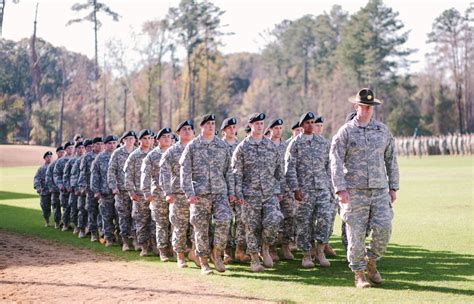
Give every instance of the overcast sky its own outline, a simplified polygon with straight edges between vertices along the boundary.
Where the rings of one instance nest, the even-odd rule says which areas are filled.
[[[222,24],[228,24],[226,30],[236,34],[223,38],[225,45],[222,49],[223,53],[242,52],[257,52],[263,48],[264,41],[259,34],[274,27],[278,23],[285,19],[294,20],[306,14],[318,15],[325,11],[329,12],[333,4],[338,4],[351,14],[357,11],[366,4],[366,1],[344,0],[340,1],[266,0],[214,0],[212,2],[226,12],[222,19]],[[15,41],[31,36],[36,3],[39,3],[37,35],[57,46],[64,46],[70,50],[83,53],[92,57],[94,48],[92,27],[91,23],[76,24],[65,27],[68,20],[82,16],[71,11],[70,7],[77,2],[83,2],[87,0],[20,0],[19,4],[14,4],[12,0],[6,0],[6,4],[3,25],[3,38],[11,39]],[[405,25],[405,29],[411,31],[406,47],[420,50],[409,58],[420,62],[412,66],[411,71],[419,71],[424,65],[424,55],[432,49],[426,42],[426,34],[430,32],[433,20],[445,10],[453,7],[464,13],[470,1],[450,0],[452,1],[432,0],[386,0],[385,4],[400,13],[399,18]],[[99,34],[101,41],[110,38],[117,38],[129,42],[132,30],[139,31],[142,23],[147,20],[164,18],[169,8],[177,5],[180,1],[160,0],[99,0],[105,3],[122,16],[120,22],[112,22],[110,17],[100,16],[103,24]],[[99,53],[104,49],[100,46]]]

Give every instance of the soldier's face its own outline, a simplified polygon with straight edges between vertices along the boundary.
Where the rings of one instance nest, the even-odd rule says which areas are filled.
[[[194,133],[193,129],[189,126],[185,126],[181,128],[179,132],[177,132],[177,133],[181,140],[185,141],[189,141],[190,140],[194,137]]]
[[[89,146],[85,147],[85,149],[87,153],[92,151],[92,145],[87,145]]]
[[[50,164],[52,160],[52,156],[51,155],[47,155],[45,158],[45,162],[46,164]]]
[[[236,134],[236,125],[231,125],[227,127],[223,130],[223,132],[227,138],[234,138]]]
[[[66,149],[66,152],[68,156],[71,156],[74,152],[74,147],[70,146],[69,145]]]
[[[105,150],[108,152],[112,152],[114,151],[117,144],[117,141],[110,141],[105,144]]]
[[[84,146],[80,146],[76,148],[76,152],[78,156],[82,156],[84,154],[85,150]]]
[[[283,126],[279,125],[277,126],[275,126],[270,130],[271,134],[271,138],[274,139],[280,139],[282,136],[283,130]]]
[[[250,126],[253,134],[259,136],[263,135],[264,131],[264,121],[258,121],[251,123]]]
[[[128,136],[124,138],[123,141],[126,147],[132,147],[134,145],[135,141],[135,137],[133,136]]]
[[[65,152],[66,151],[62,150],[58,152],[57,153],[58,158],[60,158],[64,156]]]
[[[307,134],[313,134],[314,131],[315,121],[314,119],[309,119],[311,120],[307,120],[302,123],[301,128],[302,128],[304,133]]]
[[[161,149],[166,148],[167,148],[171,145],[172,141],[172,134],[163,134],[158,140],[159,145]]]
[[[316,123],[314,127],[314,134],[319,135],[321,135],[323,130],[323,123]]]
[[[293,128],[292,133],[293,137],[295,137],[299,135],[300,133],[301,135],[302,129],[299,127],[294,129]]]
[[[203,134],[209,136],[215,134],[215,121],[209,121],[207,122],[201,126],[201,127]]]
[[[373,108],[372,106],[357,104],[354,105],[355,110],[357,113],[357,117],[359,120],[366,121],[370,120],[373,114]]]
[[[151,145],[152,141],[152,139],[150,135],[145,135],[147,136],[144,136],[139,140],[140,144],[140,146],[144,148],[144,149],[148,149]]]
[[[94,143],[93,146],[93,151],[96,153],[100,153],[102,151],[103,147],[103,143],[101,142],[96,142],[98,143]]]

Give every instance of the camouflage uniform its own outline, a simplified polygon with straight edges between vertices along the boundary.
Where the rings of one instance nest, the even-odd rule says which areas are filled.
[[[144,194],[140,189],[141,163],[148,153],[139,148],[131,152],[124,165],[125,179],[125,187],[131,197],[133,193],[137,195],[138,199],[137,201],[132,201],[132,217],[134,221],[137,235],[137,240],[140,245],[148,244],[152,227],[151,216],[149,205],[144,196]]]
[[[40,204],[42,212],[44,219],[48,222],[51,215],[51,194],[48,186],[46,182],[46,174],[48,167],[47,163],[39,167],[34,177],[34,189],[37,190],[42,189],[39,193],[40,197]]]
[[[70,183],[72,191],[78,191],[80,195],[77,195],[77,205],[75,210],[73,204],[71,207],[71,220],[77,228],[81,229],[85,229],[87,222],[88,214],[87,216],[87,211],[85,207],[86,203],[86,193],[80,191],[79,181],[80,171],[81,162],[85,156],[85,154],[80,157],[76,159],[71,169],[71,174]]]
[[[68,202],[69,200],[69,194],[66,189],[64,184],[63,177],[64,170],[66,163],[72,158],[68,156],[64,156],[56,161],[54,165],[53,174],[53,179],[60,192],[60,205],[63,211],[62,214],[62,221],[63,225],[67,227],[70,221],[70,210]]]
[[[246,231],[247,253],[251,254],[260,252],[262,243],[265,242],[269,245],[273,245],[276,240],[281,221],[283,220],[283,216],[279,209],[277,195],[281,194],[280,183],[283,173],[279,152],[275,145],[268,138],[262,138],[259,142],[248,136],[239,144],[234,152],[232,159],[232,165],[235,181],[235,192],[238,199],[245,199],[245,203],[243,206],[243,216],[245,223]]]
[[[160,172],[159,179],[165,195],[173,195],[174,199],[173,203],[169,207],[169,219],[172,225],[172,242],[173,250],[177,253],[184,253],[186,249],[187,234],[189,226],[189,219],[190,215],[189,208],[189,204],[180,186],[180,169],[179,160],[185,148],[185,146],[179,143],[173,145],[165,152],[163,154],[160,160]]]
[[[166,202],[165,197],[159,183],[160,166],[159,164],[162,156],[165,151],[162,150],[158,147],[154,148],[143,160],[141,168],[141,189],[144,193],[146,198],[152,194],[153,200],[150,205],[151,215],[152,219],[155,224],[155,228],[151,232],[155,231],[156,237],[157,248],[161,249],[169,247],[170,226],[169,217],[169,204]]]
[[[59,189],[55,183],[54,181],[53,174],[55,164],[57,160],[54,160],[48,167],[46,177],[46,183],[51,192],[51,201],[53,213],[54,221],[58,226],[61,222],[61,214],[60,197],[60,193]]]
[[[120,235],[123,241],[126,242],[131,238],[135,236],[135,229],[131,214],[132,212],[132,201],[125,187],[125,180],[124,165],[130,154],[125,147],[120,147],[113,152],[110,158],[107,174],[107,179],[110,189],[117,189],[120,191],[115,196],[115,206],[118,216],[119,227]],[[133,146],[132,151],[136,149]]]
[[[341,204],[341,217],[346,223],[346,230],[349,244],[347,256],[350,263],[350,268],[354,271],[364,270],[367,264],[365,257],[373,259],[380,257],[384,254],[391,235],[393,213],[388,189],[398,190],[399,186],[399,175],[393,137],[385,125],[373,119],[364,127],[355,119],[342,126],[333,138],[330,155],[331,163],[332,180],[336,193],[343,190],[347,190],[349,195],[349,204]],[[372,239],[369,246],[365,249],[365,237],[368,224],[372,230]]]
[[[215,225],[213,245],[216,250],[221,250],[225,249],[227,242],[227,237],[232,216],[232,212],[229,205],[228,196],[234,195],[235,182],[233,176],[231,168],[231,155],[226,143],[217,137],[210,141],[206,141],[202,136],[198,136],[186,146],[181,157],[179,162],[181,166],[180,174],[181,186],[187,198],[194,196],[198,196],[198,203],[190,205],[190,221],[194,229],[194,236],[197,256],[209,256],[210,252],[209,243],[209,224],[212,216]]]
[[[97,155],[97,154],[92,151],[87,153],[81,161],[80,168],[80,173],[78,182],[78,186],[86,192],[86,202],[85,207],[87,211],[88,217],[88,228],[91,233],[96,233],[98,230],[98,212],[99,214],[98,205],[98,199],[95,198],[90,186],[92,162],[93,162]]]
[[[78,158],[72,156],[67,162],[64,169],[63,178],[63,183],[66,191],[69,196],[67,202],[69,213],[68,223],[73,222],[77,228],[77,197],[71,184],[72,176],[72,169]]]

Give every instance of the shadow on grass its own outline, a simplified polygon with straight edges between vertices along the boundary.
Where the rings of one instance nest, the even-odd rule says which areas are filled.
[[[379,263],[379,267],[385,282],[376,288],[391,290],[406,290],[440,292],[441,293],[474,296],[474,290],[447,287],[439,286],[444,282],[471,282],[474,275],[474,255],[463,254],[447,251],[437,251],[424,249],[420,246],[413,246],[397,244],[390,244],[386,256]],[[275,267],[262,273],[256,274],[250,272],[248,264],[235,264],[226,266],[228,270],[222,276],[222,280],[226,277],[279,282],[292,282],[302,284],[326,286],[338,286],[353,287],[353,275],[346,262],[339,238],[333,238],[331,244],[336,250],[338,256],[331,260],[331,267],[327,268],[303,269],[301,265],[302,254],[296,253],[296,261],[281,261],[275,264]],[[122,253],[119,247],[107,248],[96,243],[92,243],[87,239],[79,239],[70,232],[66,233],[50,228],[43,228],[41,212],[37,210],[4,205],[0,205],[0,229],[4,229],[56,241],[82,248],[88,248],[103,253],[131,260],[144,260],[135,252]],[[154,257],[144,259],[153,262],[160,260]]]
[[[39,200],[39,195],[35,194],[25,193],[18,193],[14,192],[0,191],[0,200],[20,199],[22,199],[38,198]]]

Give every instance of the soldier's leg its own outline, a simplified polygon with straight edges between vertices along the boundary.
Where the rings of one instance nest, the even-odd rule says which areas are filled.
[[[190,213],[189,208],[189,204],[186,199],[185,195],[175,195],[174,203],[170,204],[170,209],[169,218],[173,228],[172,238],[172,242],[173,250],[177,253],[183,253],[186,251],[187,235],[188,230]]]
[[[315,211],[316,217],[315,236],[315,240],[320,244],[327,244],[332,230],[333,217],[335,206],[331,200],[330,194],[328,190],[321,190],[316,192],[316,200]]]
[[[239,203],[235,203],[235,240],[236,246],[241,246],[243,250],[246,246],[246,239],[245,224],[243,218],[243,208]]]
[[[262,214],[263,202],[261,197],[245,197],[246,203],[242,207],[243,214],[243,218],[245,222],[246,237],[247,247],[247,253],[251,255],[260,253],[261,249],[262,223]]]
[[[69,202],[70,208],[70,222],[74,224],[75,228],[79,227],[78,226],[78,196],[77,196],[73,193],[71,193]]]
[[[155,223],[156,239],[158,249],[163,249],[169,247],[169,236],[170,232],[169,217],[169,205],[162,196],[155,196],[150,206],[152,219]]]
[[[340,204],[341,208],[341,216],[346,224],[346,230],[348,241],[347,257],[349,261],[349,266],[352,271],[356,271],[365,270],[366,266],[365,255],[365,247],[366,231],[369,219],[371,194],[371,190],[349,189],[349,204]]]
[[[280,201],[280,209],[283,215],[282,228],[282,234],[281,241],[282,245],[287,245],[293,240],[294,232],[294,223],[295,219],[294,214],[294,206],[295,202],[294,201],[293,194],[289,192],[285,194],[284,200]]]
[[[276,196],[272,196],[263,200],[262,209],[262,242],[264,242],[270,246],[275,244],[276,240],[277,242],[278,231],[283,220],[283,215],[280,210],[278,200]]]
[[[391,235],[392,227],[393,212],[389,195],[387,191],[383,189],[377,189],[372,191],[370,214],[369,220],[372,231],[372,239],[367,249],[367,257],[374,259],[381,257],[385,252],[387,246]]]
[[[227,242],[228,233],[230,229],[230,224],[232,217],[232,211],[231,211],[227,196],[223,195],[216,195],[213,202],[212,207],[212,217],[214,221],[215,225],[213,245],[217,250],[221,250],[225,249]]]
[[[88,217],[86,207],[86,195],[81,194],[78,198],[78,210],[77,225],[80,230],[84,232],[86,227],[87,227],[87,221]]]
[[[115,215],[114,200],[112,195],[105,195],[100,198],[99,203],[99,210],[101,215],[106,243],[107,246],[110,246],[113,240],[114,234],[115,229],[113,220]]]
[[[52,192],[51,196],[51,200],[54,217],[55,224],[58,225],[60,224],[61,220],[61,209],[60,202],[59,198],[60,194],[59,192]]]
[[[144,197],[139,197],[138,201],[132,201],[132,217],[135,223],[138,244],[143,247],[145,246],[148,250],[148,244],[150,240],[150,229],[151,213],[149,208],[149,204],[146,201]]]
[[[70,222],[70,212],[69,199],[70,193],[65,191],[60,193],[60,203],[63,211],[62,213],[62,217],[63,229],[66,230],[67,230],[68,227]]]
[[[297,201],[295,208],[296,237],[296,243],[299,249],[305,252],[309,252],[311,249],[311,242],[314,224],[313,219],[313,213],[315,206],[315,191],[309,191],[304,194],[303,201]]]
[[[132,203],[129,196],[127,192],[121,191],[115,195],[115,207],[117,211],[118,217],[118,221],[120,229],[120,235],[124,243],[129,241],[132,235],[132,219],[131,215],[132,211]]]
[[[97,225],[98,205],[93,193],[91,192],[87,192],[86,198],[86,202],[88,217],[88,229],[91,234],[97,234],[98,229]]]
[[[198,196],[198,203],[190,205],[190,222],[193,226],[194,232],[194,239],[196,247],[196,255],[200,257],[206,257],[210,255],[209,236],[209,224],[211,219],[212,201],[210,197],[206,195]]]
[[[44,218],[46,223],[49,224],[49,220],[51,215],[51,195],[47,194],[48,195],[41,195],[40,198],[40,205],[42,210],[42,214]]]

